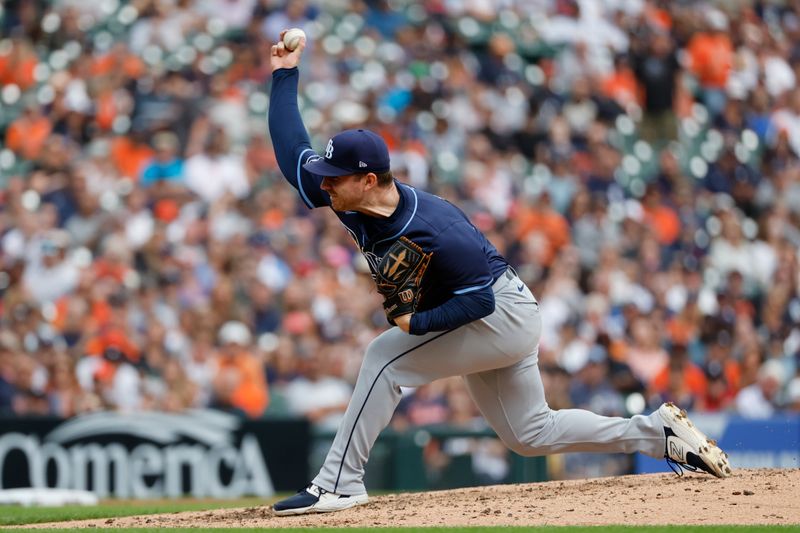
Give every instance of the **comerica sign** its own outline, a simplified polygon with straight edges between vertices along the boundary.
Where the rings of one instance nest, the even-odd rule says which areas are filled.
[[[142,499],[185,496],[224,498],[237,498],[245,495],[268,496],[275,492],[262,445],[266,436],[255,431],[242,431],[242,419],[230,414],[207,410],[196,410],[179,414],[163,413],[147,413],[125,414],[104,412],[91,414],[51,424],[48,430],[26,430],[18,424],[0,435],[0,488],[28,487],[41,488],[45,487],[89,490],[101,497],[132,498]]]

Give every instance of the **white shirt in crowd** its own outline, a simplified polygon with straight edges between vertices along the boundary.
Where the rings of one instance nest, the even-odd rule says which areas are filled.
[[[351,387],[343,380],[328,375],[313,382],[305,378],[299,378],[294,380],[286,386],[285,393],[290,412],[296,415],[304,415],[317,409],[341,405],[345,405],[349,402],[352,392]],[[318,428],[329,430],[337,430],[345,411],[331,413],[316,423]]]
[[[40,303],[53,302],[61,297],[74,291],[79,282],[80,270],[73,260],[66,258],[50,268],[39,262],[28,263],[23,274],[23,283],[26,289],[33,299]]]
[[[186,186],[207,202],[211,203],[219,199],[226,193],[230,193],[237,198],[246,197],[250,190],[250,184],[247,178],[244,164],[241,157],[231,154],[223,155],[213,158],[203,152],[189,158],[186,162],[184,170],[186,178]]]
[[[757,382],[743,389],[737,394],[735,403],[737,412],[743,417],[753,419],[764,419],[769,418],[775,413],[775,407],[764,395],[761,388]]]

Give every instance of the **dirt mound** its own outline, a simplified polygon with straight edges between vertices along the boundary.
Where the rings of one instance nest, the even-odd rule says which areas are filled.
[[[720,480],[704,475],[687,474],[681,479],[672,474],[638,475],[599,479],[481,487],[424,493],[395,494],[372,498],[368,504],[341,512],[288,517],[275,517],[269,507],[192,512],[62,523],[58,527],[262,527],[483,526],[643,524],[800,524],[800,469],[760,469],[756,470],[737,470],[731,478]]]

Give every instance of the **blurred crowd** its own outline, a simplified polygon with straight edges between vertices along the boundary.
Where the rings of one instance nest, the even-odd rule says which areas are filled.
[[[459,204],[528,282],[540,301],[544,323],[539,360],[552,408],[583,407],[608,416],[643,412],[669,399],[688,409],[758,418],[800,409],[800,44],[800,6],[781,1],[549,0],[458,1],[308,0],[9,0],[0,6],[0,292],[0,414],[71,416],[98,409],[174,411],[211,406],[255,417],[290,414],[308,417],[321,430],[335,429],[349,398],[366,344],[388,326],[367,267],[330,211],[309,211],[280,175],[266,130],[270,77],[269,50],[282,28],[302,27],[310,38],[301,69],[301,109],[316,148],[342,128],[362,125],[380,132],[389,144],[398,178]],[[457,377],[406,392],[393,423],[394,428],[445,423],[480,428],[480,417]]]

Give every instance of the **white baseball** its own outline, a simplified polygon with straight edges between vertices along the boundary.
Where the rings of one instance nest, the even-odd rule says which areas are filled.
[[[283,42],[285,47],[288,51],[292,51],[296,49],[299,45],[301,39],[306,37],[305,33],[302,29],[298,28],[291,28],[285,32],[283,38]]]

